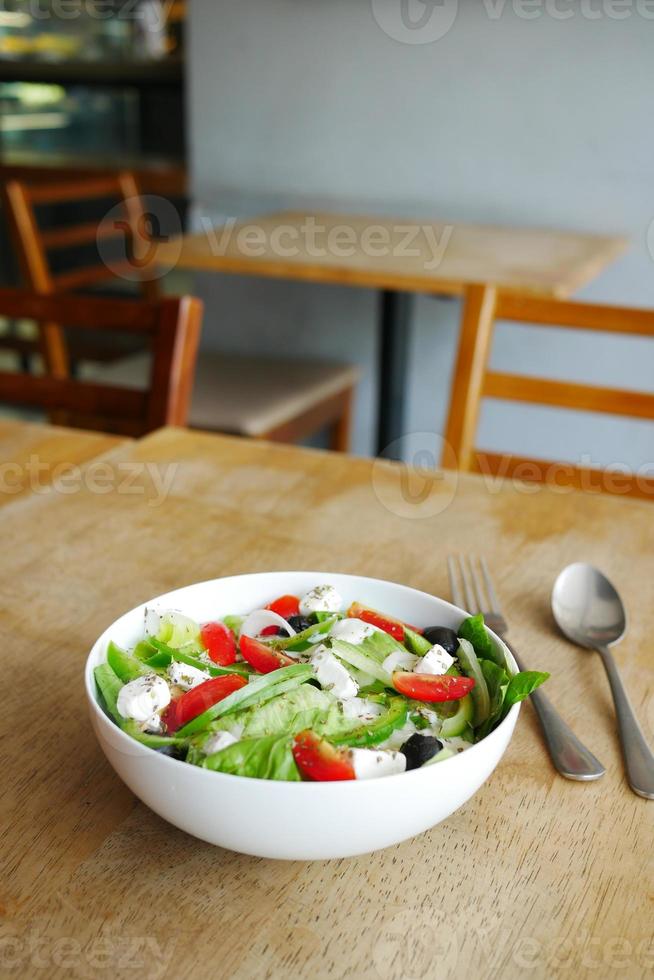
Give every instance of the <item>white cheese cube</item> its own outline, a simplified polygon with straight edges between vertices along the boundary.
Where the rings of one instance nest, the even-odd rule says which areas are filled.
[[[367,638],[371,636],[376,632],[381,632],[379,629],[358,619],[352,618],[348,618],[335,623],[330,632],[331,637],[336,638],[353,645],[359,645]]]
[[[367,779],[403,773],[406,769],[406,758],[401,752],[379,751],[369,749],[355,748],[349,751],[354,770],[356,779]]]
[[[357,684],[347,670],[340,662],[322,643],[312,653],[310,661],[314,669],[317,679],[323,688],[330,691],[338,698],[344,700],[355,697],[359,689]]]
[[[332,586],[326,585],[321,585],[308,592],[301,600],[299,604],[300,615],[308,616],[312,613],[317,612],[340,612],[343,605],[343,600],[339,593]]]
[[[117,697],[117,708],[123,718],[135,720],[140,723],[149,721],[153,715],[167,707],[171,700],[171,695],[167,682],[155,674],[149,674],[137,678],[122,687]]]
[[[416,673],[439,675],[445,674],[450,667],[454,664],[455,660],[442,646],[436,644],[423,658],[419,660],[414,669]]]
[[[168,676],[171,683],[187,691],[210,679],[210,674],[195,667],[175,661],[168,666]]]

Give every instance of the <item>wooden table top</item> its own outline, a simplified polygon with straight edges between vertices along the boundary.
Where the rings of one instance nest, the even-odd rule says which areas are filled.
[[[0,419],[0,507],[5,505],[27,494],[44,492],[55,484],[64,488],[72,486],[78,474],[81,480],[81,467],[105,453],[126,442],[125,438],[106,434],[37,424],[32,424],[17,420]]]
[[[346,214],[293,212],[271,214],[176,239],[159,246],[156,254],[162,265],[179,268],[412,292],[458,294],[470,283],[487,282],[518,290],[565,297],[578,290],[595,277],[626,248],[627,242],[621,237],[540,229],[394,219]]]
[[[184,978],[339,977],[396,980],[415,977],[549,978],[565,971],[577,977],[653,975],[653,805],[629,792],[624,778],[608,689],[598,659],[570,647],[552,628],[547,601],[556,572],[568,561],[583,558],[603,566],[627,597],[632,625],[616,656],[649,738],[654,734],[651,574],[654,528],[651,504],[483,482],[482,477],[434,474],[428,483],[399,465],[165,429],[103,457],[135,474],[130,491],[27,497],[1,511],[0,620],[3,634],[5,755],[3,764],[0,964],[24,977],[46,968],[49,977],[131,976]],[[608,768],[604,779],[590,784],[567,782],[553,772],[530,707],[524,706],[513,741],[494,775],[462,809],[430,832],[382,853],[341,861],[285,864],[215,849],[174,829],[138,802],[110,769],[92,735],[82,688],[83,663],[94,639],[117,616],[141,601],[191,581],[248,571],[315,567],[382,577],[447,596],[446,555],[478,551],[481,543],[499,583],[516,646],[530,666],[550,670],[549,697]],[[153,493],[155,475],[167,493]]]

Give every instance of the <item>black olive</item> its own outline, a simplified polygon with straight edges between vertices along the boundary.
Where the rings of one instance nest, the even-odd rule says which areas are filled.
[[[437,738],[419,733],[416,733],[409,738],[400,749],[400,752],[405,755],[407,762],[407,771],[419,768],[439,753],[442,749],[443,745]]]
[[[459,643],[456,632],[448,628],[433,626],[425,629],[423,632],[424,637],[433,645],[437,644],[444,648],[449,655],[456,656],[459,648]]]
[[[305,617],[298,615],[293,615],[288,620],[289,625],[298,633],[303,632],[311,627],[312,623]]]

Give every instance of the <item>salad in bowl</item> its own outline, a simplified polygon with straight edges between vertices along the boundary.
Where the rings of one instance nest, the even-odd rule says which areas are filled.
[[[367,595],[347,601],[333,582],[315,581],[306,591],[267,596],[268,601],[253,608],[246,595],[235,611],[210,619],[193,617],[178,609],[145,607],[141,635],[129,645],[108,639],[105,659],[93,669],[98,704],[117,728],[147,749],[209,772],[269,781],[325,783],[379,779],[440,764],[484,741],[507,717],[513,706],[526,697],[549,676],[539,672],[515,673],[502,645],[492,641],[481,616],[463,618],[454,628],[450,618],[416,626],[369,604]]]

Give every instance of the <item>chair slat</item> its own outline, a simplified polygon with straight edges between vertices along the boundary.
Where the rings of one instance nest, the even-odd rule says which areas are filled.
[[[63,295],[38,295],[24,290],[0,289],[0,315],[13,319],[34,320],[41,323],[51,321],[65,323],[70,326],[92,331],[96,329],[135,333],[153,334],[158,328],[160,304],[134,300]]]
[[[543,325],[565,329],[581,329],[614,333],[621,333],[654,337],[654,312],[649,310],[574,302],[569,302],[500,291],[497,295],[496,319]]]
[[[606,492],[650,500],[654,500],[654,477],[612,470],[578,466],[572,463],[539,459],[508,454],[493,453],[482,450],[474,450],[471,468],[472,472],[488,477],[511,478],[524,483],[543,483],[560,489],[565,488],[594,493],[602,493]]]
[[[129,272],[131,267],[128,261],[114,263],[111,268],[101,263],[94,265],[79,268],[60,274],[52,276],[53,283],[57,292],[68,292],[109,281],[115,280],[118,274],[122,271]]]
[[[122,237],[126,234],[123,229],[107,224],[88,223],[75,226],[40,231],[41,240],[43,247],[48,250],[64,249],[79,245],[91,244],[97,241]]]
[[[83,413],[123,418],[144,417],[148,403],[148,392],[48,376],[36,376],[0,371],[0,399],[12,403],[51,409],[63,409]]]
[[[148,336],[152,351],[153,369],[149,385],[145,391],[48,374],[44,376],[6,372],[0,372],[0,402],[38,407],[54,413],[58,422],[129,435],[140,435],[166,424],[185,425],[188,417],[200,328],[202,304],[193,298],[169,298],[153,303],[134,301],[52,295],[48,296],[36,295],[17,290],[0,290],[0,316],[22,320],[35,319],[47,330],[50,323],[69,323],[90,332],[96,329],[139,332]]]
[[[65,203],[73,201],[99,199],[120,195],[120,182],[118,177],[103,177],[99,178],[87,179],[78,182],[70,181],[59,181],[51,183],[35,184],[30,186],[29,193],[32,203],[36,205]]]
[[[626,390],[616,389],[495,372],[488,372],[485,377],[483,387],[483,396],[492,398],[573,409],[574,410],[595,412],[646,419],[654,419],[654,394]]]

